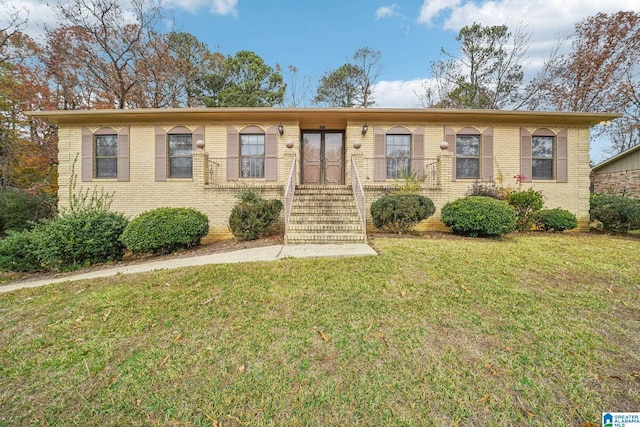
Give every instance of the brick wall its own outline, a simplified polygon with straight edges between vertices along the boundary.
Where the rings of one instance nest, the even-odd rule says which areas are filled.
[[[596,173],[593,177],[593,189],[595,193],[602,193],[611,191],[617,194],[622,194],[624,188],[625,190],[625,194],[640,197],[640,170],[631,170],[625,171],[603,173]]]

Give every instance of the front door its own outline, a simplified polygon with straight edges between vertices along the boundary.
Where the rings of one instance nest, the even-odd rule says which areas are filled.
[[[344,133],[333,131],[303,131],[302,136],[302,183],[308,185],[340,185],[344,183]]]

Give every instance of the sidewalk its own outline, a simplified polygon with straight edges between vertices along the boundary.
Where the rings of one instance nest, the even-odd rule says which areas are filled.
[[[372,256],[377,254],[371,247],[365,244],[304,244],[302,245],[278,245],[246,249],[229,252],[148,262],[99,270],[62,277],[9,283],[4,285],[0,285],[0,293],[9,292],[20,289],[38,287],[50,284],[106,277],[122,274],[129,274],[192,266],[198,266],[212,264],[222,264],[261,261],[273,261],[285,258],[343,257],[358,256]]]

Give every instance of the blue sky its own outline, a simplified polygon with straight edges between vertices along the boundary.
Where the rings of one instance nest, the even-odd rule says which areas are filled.
[[[429,63],[440,58],[440,48],[456,49],[455,37],[463,26],[476,22],[486,25],[507,24],[511,29],[521,26],[530,34],[531,42],[525,65],[527,76],[533,76],[557,39],[569,33],[575,23],[599,12],[613,13],[621,10],[640,11],[640,0],[459,0],[162,0],[164,11],[175,19],[175,29],[191,33],[209,45],[212,50],[232,55],[240,50],[254,51],[270,65],[296,65],[300,76],[307,76],[313,87],[323,74],[345,63],[357,49],[366,46],[381,52],[383,69],[374,92],[377,107],[421,107],[416,93],[429,78]],[[56,17],[51,5],[67,0],[0,0],[0,26],[8,8],[18,8],[30,17],[25,31],[36,38],[42,35],[44,26],[56,26]],[[608,157],[596,143],[591,158],[597,161]],[[124,7],[131,0],[121,0]]]

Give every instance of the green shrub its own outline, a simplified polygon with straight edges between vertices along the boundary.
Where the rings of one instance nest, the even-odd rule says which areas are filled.
[[[405,233],[409,231],[421,221],[434,214],[435,207],[431,199],[417,194],[391,194],[381,197],[372,204],[370,210],[374,226],[379,229],[399,234]]]
[[[474,237],[481,236],[500,236],[513,232],[516,228],[516,215],[515,210],[506,203],[489,197],[473,196],[468,196],[448,203],[443,206],[441,214],[441,219],[444,224],[448,226],[456,233]]]
[[[33,231],[38,238],[37,255],[42,265],[48,270],[53,271],[78,269],[95,263],[113,261],[121,259],[124,254],[124,246],[119,239],[128,222],[122,214],[112,212],[96,211],[80,212],[64,215],[57,218],[45,220],[37,224]]]
[[[550,231],[559,232],[576,228],[578,225],[578,221],[575,215],[568,211],[560,208],[556,208],[554,209],[547,209],[539,211],[536,215],[535,220],[536,228],[543,231]]]
[[[230,230],[235,237],[241,240],[254,240],[263,235],[269,232],[270,228],[275,224],[283,207],[283,203],[277,199],[266,200],[260,197],[255,191],[249,189],[242,192],[238,195],[240,202],[233,208],[228,221]]]
[[[204,214],[192,208],[158,208],[142,213],[131,221],[122,234],[121,240],[128,249],[136,253],[149,252],[156,254],[167,253],[199,245],[202,238],[207,235],[209,230],[208,217]]]
[[[517,217],[517,221],[516,230],[523,232],[530,231],[534,223],[536,213],[542,209],[544,203],[542,193],[533,189],[527,189],[529,190],[513,192],[509,195],[507,201],[515,210]]]
[[[40,261],[38,254],[38,238],[37,234],[29,230],[25,230],[20,232],[10,232],[6,238],[0,241],[0,270],[7,271],[34,272],[43,270],[44,268]]]
[[[590,198],[590,217],[592,221],[596,220],[601,222],[604,230],[608,232],[626,232],[631,228],[640,226],[640,199],[631,197],[620,196],[612,194],[592,194]]]

